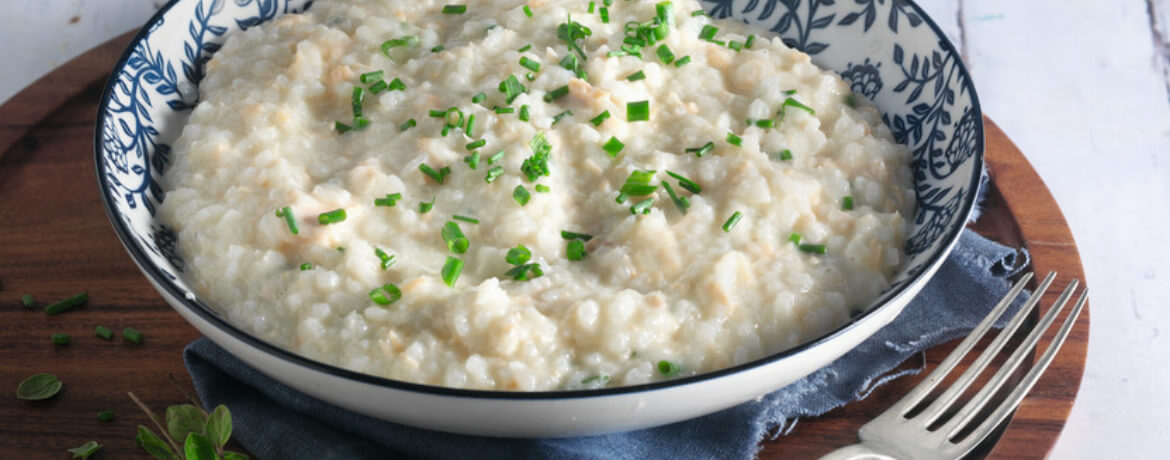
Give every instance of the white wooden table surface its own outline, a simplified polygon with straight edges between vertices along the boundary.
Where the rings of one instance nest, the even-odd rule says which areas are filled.
[[[1069,1],[1065,0],[922,0],[918,1],[947,32],[966,57],[986,113],[995,119],[1035,166],[1059,202],[1080,248],[1092,300],[1090,344],[1084,381],[1069,422],[1051,457],[1058,459],[1139,459],[1166,458],[1170,436],[1170,269],[1170,79],[1170,0]],[[4,0],[5,14],[0,15],[0,101],[4,101],[45,72],[109,38],[141,25],[164,1],[158,0]]]

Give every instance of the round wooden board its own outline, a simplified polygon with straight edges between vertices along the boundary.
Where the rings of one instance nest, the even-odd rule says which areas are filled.
[[[186,400],[192,388],[181,359],[182,347],[199,336],[152,288],[117,241],[101,205],[92,162],[94,114],[108,73],[132,36],[130,32],[101,45],[51,72],[0,106],[0,222],[0,311],[0,388],[14,389],[22,378],[37,372],[53,372],[66,383],[63,392],[49,401],[29,403],[12,397],[0,398],[0,420],[8,421],[0,432],[0,450],[32,458],[64,458],[64,450],[94,439],[105,446],[100,458],[146,458],[134,443],[135,425],[150,423],[125,394],[131,390],[157,411]],[[994,182],[983,217],[974,229],[1005,244],[1028,246],[1036,273],[1058,270],[1062,279],[1084,279],[1077,250],[1067,225],[1049,191],[1020,152],[994,123],[987,119],[987,160]],[[992,458],[1044,458],[1059,436],[1080,384],[1087,347],[1089,321],[1087,308],[1055,361],[1006,427],[997,443],[987,443],[977,455]],[[900,379],[874,392],[869,398],[813,419],[802,420],[790,434],[762,443],[761,459],[813,458],[856,440],[856,430],[907,392],[923,375]],[[30,292],[41,305],[87,290],[92,301],[80,310],[52,317],[20,307],[19,296]],[[98,339],[93,332],[98,324],[116,330],[132,326],[147,334],[143,345]],[[925,356],[931,366],[948,353],[954,343],[931,349]],[[74,343],[63,347],[51,345],[49,335],[60,332],[72,334]],[[99,422],[95,414],[112,408],[118,416],[111,422]],[[1050,305],[1057,293],[1047,294],[1043,305]]]

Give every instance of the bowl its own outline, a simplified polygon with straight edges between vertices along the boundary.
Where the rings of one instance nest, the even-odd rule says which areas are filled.
[[[204,64],[230,34],[312,6],[308,0],[171,0],[140,31],[115,66],[101,100],[95,131],[95,163],[104,206],[120,240],[147,278],[173,308],[208,338],[265,374],[311,396],[352,411],[403,424],[465,434],[516,437],[552,437],[597,434],[656,426],[715,412],[785,386],[841,356],[895,318],[934,273],[955,244],[975,201],[983,164],[984,130],[974,87],[956,49],[919,7],[910,1],[714,0],[703,3],[712,17],[737,19],[759,27],[762,34],[778,34],[791,46],[806,51],[819,66],[839,72],[855,92],[873,100],[897,141],[910,146],[917,208],[905,247],[908,258],[890,287],[862,313],[828,333],[803,345],[731,368],[658,383],[579,391],[525,392],[465,390],[408,383],[362,374],[315,361],[256,338],[225,320],[190,290],[181,276],[187,263],[177,249],[175,232],[155,220],[154,213],[165,194],[156,181],[171,162],[172,148],[196,99]]]

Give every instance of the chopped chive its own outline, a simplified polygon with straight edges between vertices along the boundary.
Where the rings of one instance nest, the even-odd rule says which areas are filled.
[[[695,182],[677,173],[667,170],[666,173],[679,181],[679,186],[695,194],[701,194],[701,187]]]
[[[95,329],[95,333],[98,337],[103,339],[108,340],[112,339],[113,335],[113,331],[107,327],[102,325],[98,325]]]
[[[744,47],[743,43],[733,40],[731,40],[727,42],[727,47],[738,52],[742,51],[743,47]]]
[[[758,119],[751,122],[756,126],[761,128],[768,129],[773,128],[775,123],[773,119]]]
[[[589,120],[595,127],[599,126],[606,120],[611,116],[609,111],[606,110]]]
[[[619,192],[618,196],[615,198],[615,202],[619,204],[623,204],[627,201],[628,197],[628,195]]]
[[[506,272],[504,276],[508,276],[517,281],[527,281],[542,276],[543,272],[538,264],[534,263],[529,264],[524,264],[515,266]]]
[[[560,232],[563,239],[568,240],[573,240],[590,241],[593,237],[593,235],[575,232],[564,230]]]
[[[611,157],[616,157],[620,151],[624,148],[624,144],[620,140],[615,137],[611,137],[602,147],[605,152]]]
[[[469,240],[465,237],[457,223],[452,221],[447,221],[441,229],[440,234],[441,238],[446,244],[450,252],[457,254],[461,254],[466,252],[469,246]]]
[[[649,100],[644,101],[640,101],[627,103],[627,120],[631,122],[636,121],[649,121]]]
[[[417,121],[413,118],[411,118],[399,125],[400,132],[405,131],[413,127],[417,126]]]
[[[283,217],[289,230],[292,235],[296,235],[300,233],[294,216],[289,206],[286,206],[276,211],[276,217]]]
[[[626,79],[629,81],[637,81],[645,79],[645,75],[643,71],[640,70],[636,72],[627,76]]]
[[[447,118],[448,110],[432,110],[434,109],[428,111],[428,116],[434,118]]]
[[[498,177],[502,175],[504,171],[502,166],[495,166],[487,171],[485,178],[485,182],[490,184],[494,182]]]
[[[388,283],[380,287],[375,288],[368,292],[368,296],[374,303],[382,306],[389,305],[400,299],[402,295],[401,291],[395,284]]]
[[[110,410],[105,410],[97,414],[97,418],[101,421],[106,422],[113,420],[115,416],[114,411]]]
[[[527,72],[524,76],[527,81],[531,81],[535,80],[535,74],[531,72]]]
[[[335,121],[334,129],[340,133],[344,133],[352,130],[354,128],[347,124],[343,123],[339,121]]]
[[[30,294],[24,293],[21,298],[21,302],[22,306],[26,309],[31,309],[35,308],[35,302],[33,298]]]
[[[393,194],[388,194],[383,198],[376,198],[374,201],[374,205],[380,207],[391,207],[395,206],[398,200],[402,199],[402,193],[391,193]]]
[[[525,56],[522,56],[520,59],[519,64],[523,67],[532,71],[533,72],[539,72],[541,69],[541,63],[537,61],[529,59]]]
[[[61,333],[55,333],[50,336],[52,343],[59,345],[67,345],[71,342],[71,337],[69,334]]]
[[[681,67],[685,65],[690,62],[691,62],[691,58],[689,55],[678,59],[673,63],[677,67]]]
[[[698,37],[699,38],[706,41],[712,41],[719,30],[719,28],[708,24],[709,25],[704,25]]]
[[[747,38],[744,44],[744,48],[748,49],[752,48],[753,45],[756,38],[756,35],[752,34],[747,37]]]
[[[508,263],[514,265],[521,265],[527,263],[531,257],[531,253],[529,249],[522,245],[518,245],[517,247],[510,249],[507,253],[505,258]]]
[[[467,150],[474,150],[486,145],[486,139],[480,139],[464,145]]]
[[[531,195],[523,185],[517,185],[514,189],[512,195],[514,200],[522,206],[525,206],[530,200]]]
[[[495,107],[493,111],[497,114],[507,114],[514,113],[515,109],[512,107]]]
[[[498,89],[500,92],[505,94],[506,98],[506,102],[510,104],[517,97],[521,94],[527,91],[526,87],[513,75],[511,75],[499,84]]]
[[[800,234],[794,232],[789,235],[788,239],[787,240],[797,245],[799,245],[802,238]]]
[[[653,178],[656,171],[652,170],[647,171],[643,170],[634,170],[627,178],[620,190],[621,194],[629,196],[642,196],[651,194],[657,189],[657,185],[651,185],[650,183]]]
[[[538,132],[532,139],[529,144],[532,151],[533,155],[525,159],[521,167],[522,171],[530,182],[534,182],[541,176],[548,176],[550,173],[548,165],[549,155],[551,152],[551,144],[549,144],[543,132]]]
[[[465,157],[464,160],[472,170],[477,169],[479,162],[480,158],[480,154],[477,150],[470,155]]]
[[[739,136],[731,132],[727,132],[726,141],[730,144],[737,146],[742,146],[742,138]]]
[[[369,84],[372,82],[382,81],[382,78],[385,72],[381,70],[377,70],[361,74],[359,77],[360,82],[364,84]]]
[[[441,10],[442,14],[464,14],[467,9],[467,5],[446,5]]]
[[[543,99],[546,102],[550,102],[566,95],[569,93],[569,88],[566,84],[553,90],[545,95]]]
[[[610,380],[610,376],[607,374],[598,374],[586,378],[581,381],[581,385],[591,385],[595,384],[600,385],[605,385]]]
[[[488,164],[490,165],[494,164],[499,161],[504,157],[505,153],[503,150],[501,150],[494,154],[490,157],[488,159]]]
[[[736,211],[728,218],[722,226],[723,232],[730,232],[732,228],[734,228],[741,219],[742,217],[742,212]]]
[[[783,92],[784,95],[788,96],[795,95],[797,92],[798,91],[794,89],[790,89]]]
[[[351,104],[353,115],[356,118],[362,117],[362,104],[364,100],[364,89],[359,86],[354,86],[352,92]]]
[[[384,80],[380,80],[375,83],[371,85],[369,89],[372,94],[378,94],[388,89],[388,84]]]
[[[318,222],[323,225],[338,223],[346,220],[346,211],[343,209],[336,209],[336,210],[325,212],[318,215]]]
[[[305,262],[307,263],[302,263],[299,267],[300,271],[307,271],[312,269],[313,265],[311,263]]]
[[[144,339],[144,334],[141,332],[133,328],[127,327],[122,331],[122,335],[125,340],[137,344],[141,344]]]
[[[522,53],[527,51],[531,49],[532,47],[532,45],[530,44],[526,44],[526,45],[518,49],[519,50],[517,51]]]
[[[460,215],[452,215],[453,219],[474,224],[478,224],[481,222],[477,219],[472,217]]]
[[[841,206],[843,210],[850,210],[854,209],[854,201],[852,195],[843,197],[841,202]]]
[[[806,111],[811,115],[815,115],[815,110],[808,106],[801,103],[792,97],[788,97],[781,105],[781,107],[777,113],[777,114],[783,122],[788,107],[792,107],[798,109]]]
[[[534,188],[535,188],[536,192],[541,193],[546,193],[550,192],[551,189],[546,185],[542,184],[536,184]]]
[[[679,375],[681,372],[681,367],[677,364],[673,362],[665,360],[662,360],[657,363],[657,369],[659,373],[665,377],[673,377]]]
[[[530,110],[528,105],[522,105],[518,117],[522,121],[530,121]]]
[[[433,206],[435,202],[434,196],[430,202],[419,202],[419,213],[424,214],[432,210]]]
[[[437,171],[428,165],[424,163],[419,165],[419,170],[425,175],[429,177],[439,184],[443,184],[445,178],[450,172],[450,167],[444,167]]]
[[[447,125],[453,127],[462,127],[464,124],[464,113],[459,109],[455,107],[448,108],[444,117],[444,120]]]
[[[587,12],[590,14],[594,13],[595,9],[595,3],[594,1],[590,1],[588,5],[588,7]]]
[[[701,147],[693,148],[687,148],[685,151],[688,153],[695,153],[697,157],[701,157],[705,155],[713,150],[715,146],[713,142],[708,142]]]
[[[523,10],[526,16],[530,18],[533,17],[533,13],[529,6],[527,5],[526,4],[523,8]]]
[[[664,45],[659,46],[656,52],[657,55],[663,64],[671,64],[675,59],[674,55],[667,45],[663,44]]]
[[[691,14],[692,17],[703,16],[707,16],[707,14],[704,10],[700,9],[700,10],[693,11]]]
[[[369,125],[370,121],[366,118],[362,117],[358,117],[354,119],[352,130],[360,130],[364,128]]]
[[[388,57],[393,58],[390,53],[390,49],[398,47],[407,47],[416,45],[418,42],[418,38],[413,36],[404,36],[404,37],[392,39],[386,41],[382,43],[381,48],[382,52]]]
[[[606,6],[612,6],[614,2],[614,0],[603,0],[603,4]]]
[[[826,250],[826,246],[822,244],[800,244],[798,246],[799,250],[809,253],[820,254],[825,254]]]
[[[445,49],[444,45],[441,45],[441,44],[434,47],[429,50],[433,53],[438,53],[444,50]]]
[[[390,266],[394,264],[396,257],[397,256],[388,254],[380,248],[375,248],[375,254],[380,260],[380,266],[382,270],[387,270]]]
[[[635,204],[630,208],[631,214],[649,214],[651,208],[654,200],[653,198],[648,198]]]
[[[345,247],[340,247],[340,246],[335,249],[340,253],[344,253],[345,251]]]
[[[629,53],[623,50],[614,50],[616,51],[611,51],[607,52],[606,57],[608,58],[625,56],[629,55]]]
[[[441,271],[442,280],[450,287],[454,287],[461,273],[464,263],[462,260],[454,257],[448,256],[444,265]]]
[[[554,116],[551,125],[555,126],[557,124],[564,118],[573,114],[571,110],[566,110],[555,115]]]
[[[854,95],[852,94],[847,94],[844,98],[844,104],[851,108],[856,108],[856,100]]]
[[[587,252],[585,248],[584,243],[580,240],[570,240],[567,244],[566,254],[569,261],[578,261],[582,260],[587,256]]]
[[[785,161],[791,160],[793,159],[793,155],[790,149],[785,149],[780,151],[778,155],[780,160]]]
[[[471,98],[471,102],[477,104],[482,102],[487,99],[485,98],[487,97],[485,93],[484,92],[480,92],[475,95]]]
[[[690,205],[689,200],[685,197],[681,197],[676,194],[672,186],[667,182],[663,182],[662,185],[667,192],[673,203],[674,203],[681,213],[685,215]]]
[[[45,307],[45,313],[50,316],[65,312],[75,307],[85,304],[88,300],[88,292],[84,292],[51,304]]]

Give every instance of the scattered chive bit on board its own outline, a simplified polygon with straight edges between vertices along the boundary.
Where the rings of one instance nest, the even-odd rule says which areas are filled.
[[[142,344],[144,339],[143,333],[131,327],[126,327],[122,332],[123,338],[127,341],[137,344]]]
[[[61,333],[55,333],[50,336],[52,342],[56,345],[68,345],[71,341],[71,337],[69,334]]]
[[[21,302],[22,306],[26,309],[35,309],[35,302],[33,298],[30,294],[24,293],[21,298]]]
[[[98,325],[95,329],[95,334],[99,337],[106,340],[112,340],[114,332],[109,328],[102,325]]]
[[[88,292],[83,292],[74,296],[67,298],[46,306],[45,313],[50,316],[62,313],[84,304],[88,301]]]
[[[105,410],[97,414],[97,418],[101,421],[106,422],[113,420],[115,416],[115,412],[112,410]]]

